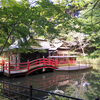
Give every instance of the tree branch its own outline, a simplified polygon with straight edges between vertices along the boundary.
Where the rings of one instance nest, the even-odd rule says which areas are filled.
[[[96,23],[94,24],[99,24],[100,22],[100,21]]]
[[[92,23],[92,17],[93,13],[92,15],[93,11],[93,10],[99,1],[100,0],[97,0],[97,1],[94,5],[92,9],[91,16],[91,25]]]
[[[2,28],[2,27],[8,19],[9,17],[10,19],[11,15],[7,17],[5,21],[1,24],[0,29]]]
[[[88,42],[92,39],[90,38],[94,35],[91,35],[83,45],[82,47],[85,48],[88,44]],[[81,49],[81,46],[79,46],[79,47],[74,49],[73,51],[75,52],[76,50]]]
[[[99,1],[100,0],[97,0],[93,7],[83,14],[82,15],[82,16],[89,12],[89,11],[93,10]]]
[[[29,8],[31,4],[29,4],[29,5],[24,11],[21,15],[13,25],[13,26],[9,34],[8,35],[8,36],[4,44],[1,49],[0,54],[1,55],[4,48],[5,47],[8,40],[13,31],[15,26],[20,19],[28,9]],[[36,2],[31,3],[34,4]]]

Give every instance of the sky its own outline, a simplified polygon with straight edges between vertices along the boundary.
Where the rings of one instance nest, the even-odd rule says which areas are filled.
[[[38,0],[29,0],[29,2],[33,2]],[[51,0],[49,1],[55,2],[55,0]],[[21,0],[16,0],[19,2]]]
[[[33,6],[37,4],[32,4],[34,2],[39,0],[29,0],[30,4],[31,3],[31,6]],[[57,0],[51,0],[49,1],[55,2]],[[20,1],[22,0],[15,0],[19,2]]]

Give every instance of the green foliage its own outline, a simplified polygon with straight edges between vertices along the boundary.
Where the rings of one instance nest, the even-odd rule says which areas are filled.
[[[1,3],[0,14],[1,12],[0,16],[1,20],[0,21],[0,27],[1,25],[0,30],[1,28],[0,32],[1,30],[0,37],[1,35],[0,40],[2,40],[2,42],[0,42],[0,46],[3,46],[5,42],[9,36],[10,34],[11,39],[13,36],[15,40],[20,38],[23,37],[25,39],[28,34],[30,35],[29,32],[28,25],[27,27],[26,23],[29,23],[28,19],[27,19],[23,16],[26,16],[27,18],[28,13],[27,11],[27,14],[24,14],[23,12],[29,4],[28,2],[21,3],[17,2],[15,1],[17,0],[13,0],[7,1],[1,0]],[[6,49],[10,44],[13,44],[11,43],[15,41],[13,41],[9,38],[5,46]],[[19,20],[17,24],[16,21],[18,20]]]
[[[100,85],[100,78],[99,80],[100,74],[100,70],[98,69],[93,69],[93,70],[90,75],[87,76],[87,79],[90,84],[91,84],[91,88],[89,85],[88,90],[88,92],[86,92],[87,97],[91,99],[92,100],[95,98],[93,97],[100,97],[100,89],[99,91]],[[92,76],[92,81],[91,79]],[[97,82],[97,80],[98,80],[98,81]]]
[[[3,98],[5,97],[0,96],[0,99],[3,100],[10,100],[7,98]]]
[[[50,97],[49,95],[47,99],[43,99],[46,100],[69,100],[69,98],[66,98],[55,95],[50,95]]]
[[[0,44],[0,48],[5,48],[9,47],[12,43],[18,39],[21,41],[21,37],[22,38],[24,39],[24,43],[22,42],[19,43],[19,46],[21,46],[22,51],[25,52],[25,48],[30,48],[30,47],[32,44],[32,42],[29,42],[26,37],[28,37],[28,36],[32,38],[32,41],[34,41],[34,36],[40,36],[44,35],[44,37],[52,39],[53,38],[58,34],[58,29],[55,28],[55,21],[61,18],[60,13],[65,9],[58,4],[59,5],[55,5],[48,0],[46,0],[38,1],[37,4],[39,6],[29,6],[29,2],[26,1],[28,0],[23,0],[19,2],[16,2],[16,0],[9,0],[7,1],[1,0],[0,17],[1,18],[0,23],[0,40],[1,40]],[[59,17],[59,18],[57,17],[58,15]],[[51,12],[52,11],[54,12]],[[27,50],[26,51],[27,53]]]
[[[98,53],[100,44],[99,42],[100,18],[100,9],[99,4],[100,6],[100,1],[98,0],[66,0],[57,0],[55,1],[57,2],[53,3],[48,0],[38,0],[35,4],[37,5],[32,6],[30,5],[33,5],[26,1],[28,0],[22,0],[19,2],[18,2],[15,0],[1,0],[0,3],[0,48],[2,53],[2,49],[7,48],[18,39],[22,40],[20,39],[23,38],[25,42],[20,42],[19,45],[19,46],[23,47],[20,49],[24,52],[30,52],[33,50],[24,50],[27,48],[31,48],[34,42],[34,38],[40,37],[41,36],[44,38],[50,39],[51,40],[56,37],[64,38],[65,39],[70,40],[70,38],[67,38],[67,35],[65,35],[73,31],[86,34],[91,37],[91,41],[88,42],[90,43],[88,47],[88,48],[92,48],[90,47],[96,48],[97,51],[94,52],[94,51],[89,50],[89,54],[92,52],[91,56],[95,56],[98,57],[96,53]],[[79,18],[74,17],[73,14],[74,13],[78,11],[80,11],[80,15]],[[31,37],[31,42],[28,41],[26,37]],[[92,34],[96,34],[94,35],[92,37]],[[89,40],[89,36],[87,39]]]

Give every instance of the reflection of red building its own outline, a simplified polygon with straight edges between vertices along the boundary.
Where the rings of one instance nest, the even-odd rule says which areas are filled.
[[[31,83],[34,87],[35,88],[45,90],[49,88],[54,86],[55,87],[61,88],[59,87],[61,87],[69,84],[71,79],[78,79],[78,75],[76,74],[73,75],[54,75],[50,77],[43,79],[39,78],[41,79],[33,79],[29,77],[28,76],[26,80],[24,83],[22,82],[17,81],[19,82],[16,81],[13,83],[17,83],[16,84],[25,86],[29,87]],[[12,88],[14,87],[9,84],[3,84],[4,89],[12,89],[10,90],[16,89],[14,88]],[[22,90],[22,87],[18,87],[20,88],[16,88],[17,89],[20,91]],[[8,81],[7,78],[6,81]]]

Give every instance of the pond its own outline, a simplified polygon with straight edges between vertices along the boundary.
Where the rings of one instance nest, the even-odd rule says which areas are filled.
[[[99,66],[97,66],[96,69],[90,70],[79,71],[75,72],[77,71],[71,72],[52,72],[37,74],[30,75],[28,76],[24,76],[12,78],[8,78],[4,76],[2,77],[0,77],[0,81],[3,80],[7,82],[8,82],[20,85],[29,86],[30,86],[31,83],[33,87],[39,89],[45,90],[47,91],[51,91],[55,92],[55,90],[60,90],[65,95],[74,97],[79,98],[81,98],[87,100],[94,100],[96,97],[100,97],[100,73]]]

